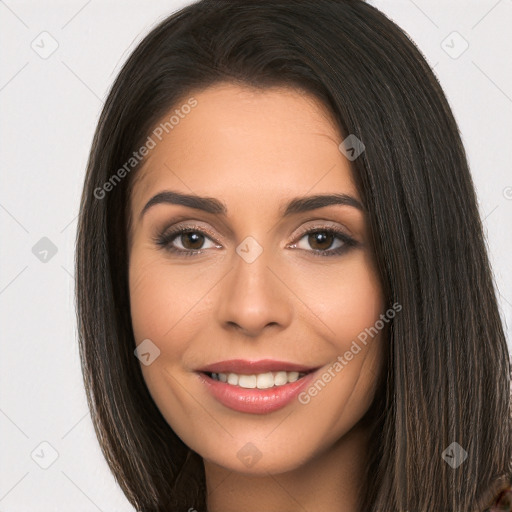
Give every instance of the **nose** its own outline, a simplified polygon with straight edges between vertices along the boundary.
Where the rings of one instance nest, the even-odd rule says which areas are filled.
[[[274,264],[269,251],[264,250],[260,256],[250,263],[237,255],[234,256],[234,264],[232,269],[224,279],[220,289],[217,313],[218,321],[224,330],[235,330],[248,337],[254,338],[262,335],[265,329],[284,330],[290,323],[293,316],[293,294],[278,271],[272,268]]]

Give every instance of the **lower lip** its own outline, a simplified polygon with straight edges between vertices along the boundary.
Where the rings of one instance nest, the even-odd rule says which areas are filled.
[[[235,411],[256,414],[266,414],[280,409],[284,407],[297,397],[303,389],[311,383],[316,372],[311,372],[294,382],[283,385],[265,389],[248,389],[215,380],[203,373],[199,373],[200,378],[210,393],[223,405]]]

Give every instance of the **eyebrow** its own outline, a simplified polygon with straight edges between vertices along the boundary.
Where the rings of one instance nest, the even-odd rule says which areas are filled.
[[[140,214],[139,218],[142,219],[143,215],[153,206],[159,204],[169,204],[180,205],[199,210],[212,214],[216,214],[226,217],[228,211],[226,205],[217,199],[189,194],[185,194],[178,192],[169,190],[165,190],[152,197],[145,205]],[[285,208],[281,207],[282,216],[284,217],[313,210],[332,205],[341,205],[350,206],[363,211],[365,210],[362,204],[354,197],[346,194],[322,194],[303,197],[298,197],[291,200],[287,203]]]

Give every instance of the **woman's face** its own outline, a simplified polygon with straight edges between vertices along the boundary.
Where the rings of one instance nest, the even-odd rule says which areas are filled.
[[[311,96],[286,88],[271,88],[263,92],[228,84],[219,84],[194,95],[196,107],[184,109],[171,129],[159,131],[144,167],[139,170],[131,199],[132,223],[129,256],[129,282],[133,332],[140,351],[142,375],[157,406],[176,434],[205,460],[233,471],[258,474],[295,470],[331,447],[359,422],[371,403],[382,362],[381,333],[367,336],[384,312],[382,291],[374,263],[367,224],[348,160],[338,148],[342,140],[326,109]],[[208,199],[192,206],[192,201],[175,201],[176,195],[143,208],[156,195],[165,191]],[[327,204],[307,198],[336,194],[345,201]],[[189,229],[183,234],[175,234],[175,229]]]

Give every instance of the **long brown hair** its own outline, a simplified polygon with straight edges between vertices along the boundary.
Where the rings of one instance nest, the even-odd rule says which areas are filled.
[[[361,510],[375,512],[412,511],[416,512],[480,510],[502,483],[511,480],[512,437],[510,388],[511,366],[467,160],[454,117],[436,77],[407,35],[381,12],[361,0],[267,1],[234,2],[202,0],[173,13],[146,36],[129,58],[114,83],[102,111],[92,145],[80,208],[76,250],[76,302],[83,376],[94,427],[107,462],[130,503],[140,511],[206,510],[203,461],[176,436],[154,403],[145,384],[137,358],[130,316],[127,258],[128,200],[138,164],[118,172],[147,138],[158,119],[193,92],[224,80],[263,89],[281,84],[314,94],[331,110],[343,137],[354,133],[367,147],[353,165],[354,176],[366,209],[380,275],[388,304],[400,303],[403,308],[389,326],[384,382],[368,414],[374,427],[368,458],[368,476],[361,497]],[[454,469],[442,455],[454,441],[467,452],[467,459]]]

